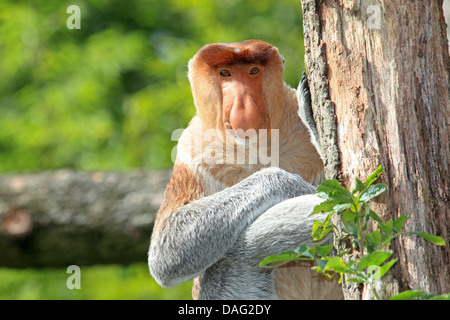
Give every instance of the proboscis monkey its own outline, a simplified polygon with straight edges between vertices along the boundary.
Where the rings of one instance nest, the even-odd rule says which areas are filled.
[[[275,47],[258,39],[235,43],[206,45],[190,60],[188,73],[197,113],[179,140],[172,178],[168,184],[152,233],[148,261],[151,274],[161,286],[172,286],[195,278],[193,292],[194,298],[205,299],[331,299],[342,298],[342,292],[335,281],[329,281],[310,270],[311,265],[303,263],[291,263],[275,269],[260,269],[259,264],[266,256],[293,249],[311,242],[312,218],[308,215],[321,200],[312,194],[323,176],[323,167],[312,118],[306,77],[302,79],[297,92],[283,82],[283,60]]]

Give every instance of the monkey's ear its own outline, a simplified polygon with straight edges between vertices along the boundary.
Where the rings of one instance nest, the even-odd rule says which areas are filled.
[[[280,54],[279,55],[282,61],[282,66],[284,72],[285,69],[285,61],[284,57]]]

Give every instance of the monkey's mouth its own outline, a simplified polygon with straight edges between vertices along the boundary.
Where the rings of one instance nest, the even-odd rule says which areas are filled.
[[[235,142],[236,144],[237,145],[244,146],[247,148],[252,144],[253,144],[257,145],[258,141],[258,134],[257,132],[253,134],[249,137],[250,136],[243,137],[236,132],[235,130],[230,127],[226,129],[227,144],[229,142]],[[239,129],[237,130],[241,130],[243,129]]]
[[[232,135],[242,139],[242,140],[246,140],[254,138],[253,137],[258,135],[258,130],[253,129],[249,129],[245,130],[240,128],[236,129],[234,129],[230,121],[225,121],[224,124],[225,131],[229,133],[232,133]]]

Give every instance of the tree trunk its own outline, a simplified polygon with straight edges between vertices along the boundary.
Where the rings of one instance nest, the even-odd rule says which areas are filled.
[[[152,228],[156,213],[159,207],[165,187],[170,178],[171,172],[149,172],[139,171],[127,173],[111,173],[101,172],[85,173],[64,170],[35,174],[4,176],[0,177],[0,266],[15,267],[67,266],[71,264],[81,265],[103,263],[127,263],[139,261],[145,262]]]
[[[392,270],[392,277],[383,278],[380,284],[382,298],[387,298],[393,294],[409,289],[418,289],[437,294],[450,292],[450,221],[449,217],[450,103],[450,81],[449,56],[446,25],[442,8],[443,1],[333,0],[302,0],[306,52],[305,61],[312,95],[313,107],[325,160],[327,179],[337,178],[349,188],[354,187],[354,176],[363,179],[380,164],[385,168],[382,180],[390,189],[372,203],[372,209],[387,220],[407,213],[411,214],[405,228],[409,231],[422,231],[443,237],[447,243],[447,247],[440,247],[430,244],[415,236],[403,236],[393,242],[393,249],[399,260]],[[356,294],[344,289],[347,298],[372,298],[364,288],[358,288]]]

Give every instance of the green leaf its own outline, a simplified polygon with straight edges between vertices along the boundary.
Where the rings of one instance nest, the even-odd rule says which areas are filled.
[[[266,265],[275,263],[280,262],[286,262],[294,260],[299,260],[295,258],[298,256],[293,252],[291,251],[288,252],[285,252],[275,255],[267,257],[262,261],[260,262],[259,266],[261,267]]]
[[[308,248],[308,250],[306,250],[303,254],[303,256],[313,259],[315,258],[316,252],[316,248],[314,247],[312,248]]]
[[[424,292],[415,290],[408,290],[391,297],[389,300],[409,300],[416,299],[424,296]]]
[[[302,245],[294,251],[297,255],[306,257],[311,259],[315,259],[314,258],[316,254],[316,249],[315,245],[313,248],[306,247],[306,245]]]
[[[391,219],[385,223],[379,223],[378,227],[387,235],[391,235],[390,234],[393,228],[394,223],[392,219]]]
[[[351,220],[350,220],[343,223],[343,227],[342,229],[347,233],[353,237],[356,238],[358,237],[358,229],[355,223]]]
[[[394,221],[394,227],[397,232],[400,232],[404,225],[408,217],[409,216],[403,215]]]
[[[310,214],[312,215],[324,212],[330,212],[334,209],[332,208],[338,203],[333,200],[328,200],[323,202],[322,202],[316,206],[314,208],[312,213]]]
[[[327,195],[325,192],[317,192],[316,190],[315,195],[319,197],[319,198],[326,199],[324,200],[329,199],[328,193]]]
[[[317,253],[322,257],[327,257],[332,250],[333,249],[333,245],[329,245],[327,246],[316,246],[317,250]]]
[[[358,235],[358,228],[355,222],[355,219],[357,219],[357,217],[354,212],[346,211],[342,214],[342,222],[345,228],[345,231],[351,235],[355,237],[359,236]]]
[[[323,223],[320,221],[314,221],[313,223],[311,235],[313,239],[313,241],[318,241],[315,239],[319,239],[324,231],[324,223]]]
[[[294,253],[297,254],[304,255],[302,254],[308,250],[308,247],[304,244],[301,245],[301,246],[294,250]]]
[[[383,167],[381,165],[379,166],[378,166],[376,170],[370,175],[369,176],[364,183],[364,184],[366,188],[370,186],[371,184],[377,180],[383,171]]]
[[[382,264],[392,255],[392,251],[388,250],[390,251],[376,251],[373,253],[364,255],[361,259],[361,261],[359,267],[360,270],[364,270],[366,267],[374,265],[376,266],[380,266]]]
[[[362,182],[357,178],[355,178],[356,184],[355,188],[352,193],[353,194],[359,191],[361,191],[365,189],[365,187],[363,183],[364,182]]]
[[[345,280],[351,282],[363,283],[367,283],[367,280],[363,278],[350,278],[348,279]]]
[[[432,300],[450,300],[450,293],[446,293],[448,294],[439,295],[429,294],[429,296],[425,299]]]
[[[313,239],[313,241],[317,241],[321,240],[330,233],[334,229],[334,225],[330,223],[333,213],[330,213],[326,218],[322,224],[320,221],[314,221],[313,224],[312,233],[311,235]]]
[[[369,212],[368,210],[369,214],[369,216],[377,222],[380,223],[382,223],[382,221],[380,217],[372,210],[370,209],[366,203],[363,205],[366,207],[366,211],[368,208]]]
[[[368,215],[364,215],[363,220],[364,222],[362,228],[361,226],[361,230],[365,231],[367,228],[367,223],[370,218],[370,216]]]
[[[382,184],[378,184],[376,185],[372,185],[367,188],[361,195],[359,200],[362,202],[367,202],[371,199],[379,195],[388,189],[388,188],[386,185]]]
[[[410,290],[401,293],[390,298],[390,300],[409,300],[416,299],[435,300],[450,300],[450,294],[437,295],[422,291],[416,290]]]
[[[324,259],[319,259],[321,260],[317,260],[318,268],[317,266],[317,271],[319,272],[323,272],[328,262],[328,260]]]
[[[333,211],[336,205],[337,205],[345,203],[350,203],[350,199],[346,197],[334,197],[330,199],[320,203],[314,208],[312,213],[310,214],[313,215],[318,213],[325,212],[324,213]]]
[[[323,223],[319,221],[314,221],[312,229],[311,238],[312,236],[313,241],[318,241],[322,239],[334,229],[332,227],[328,227]]]
[[[300,253],[296,251],[300,249],[300,248],[295,251],[288,251],[282,252],[278,254],[266,257],[263,261],[261,261],[259,265],[260,267],[265,266],[271,264],[270,268],[271,267],[275,267],[280,265],[286,262],[292,261],[303,260],[311,261],[315,254],[315,249],[310,249],[308,248],[302,252]],[[313,254],[311,255],[310,251],[313,251]]]
[[[329,259],[324,269],[322,270],[326,271],[343,272],[347,271],[346,265],[345,264],[342,260],[342,259],[336,256],[330,259]]]
[[[342,211],[351,207],[351,203],[342,203],[335,205],[333,208],[334,211],[338,212]]]
[[[397,258],[388,262],[377,270],[374,275],[374,281],[375,281],[383,277],[397,261],[398,260]]]
[[[323,181],[322,181],[321,185],[317,187],[316,192],[324,192],[328,194],[328,195],[335,196],[339,195],[344,196],[351,196],[351,193],[345,188],[340,185],[339,181],[335,180],[325,180]]]
[[[413,232],[416,234],[422,237],[426,240],[430,242],[439,246],[445,246],[446,244],[444,239],[438,236],[422,232]]]
[[[376,246],[378,246],[381,242],[383,237],[382,236],[381,232],[377,230],[373,231],[373,232],[366,235],[367,239]]]

